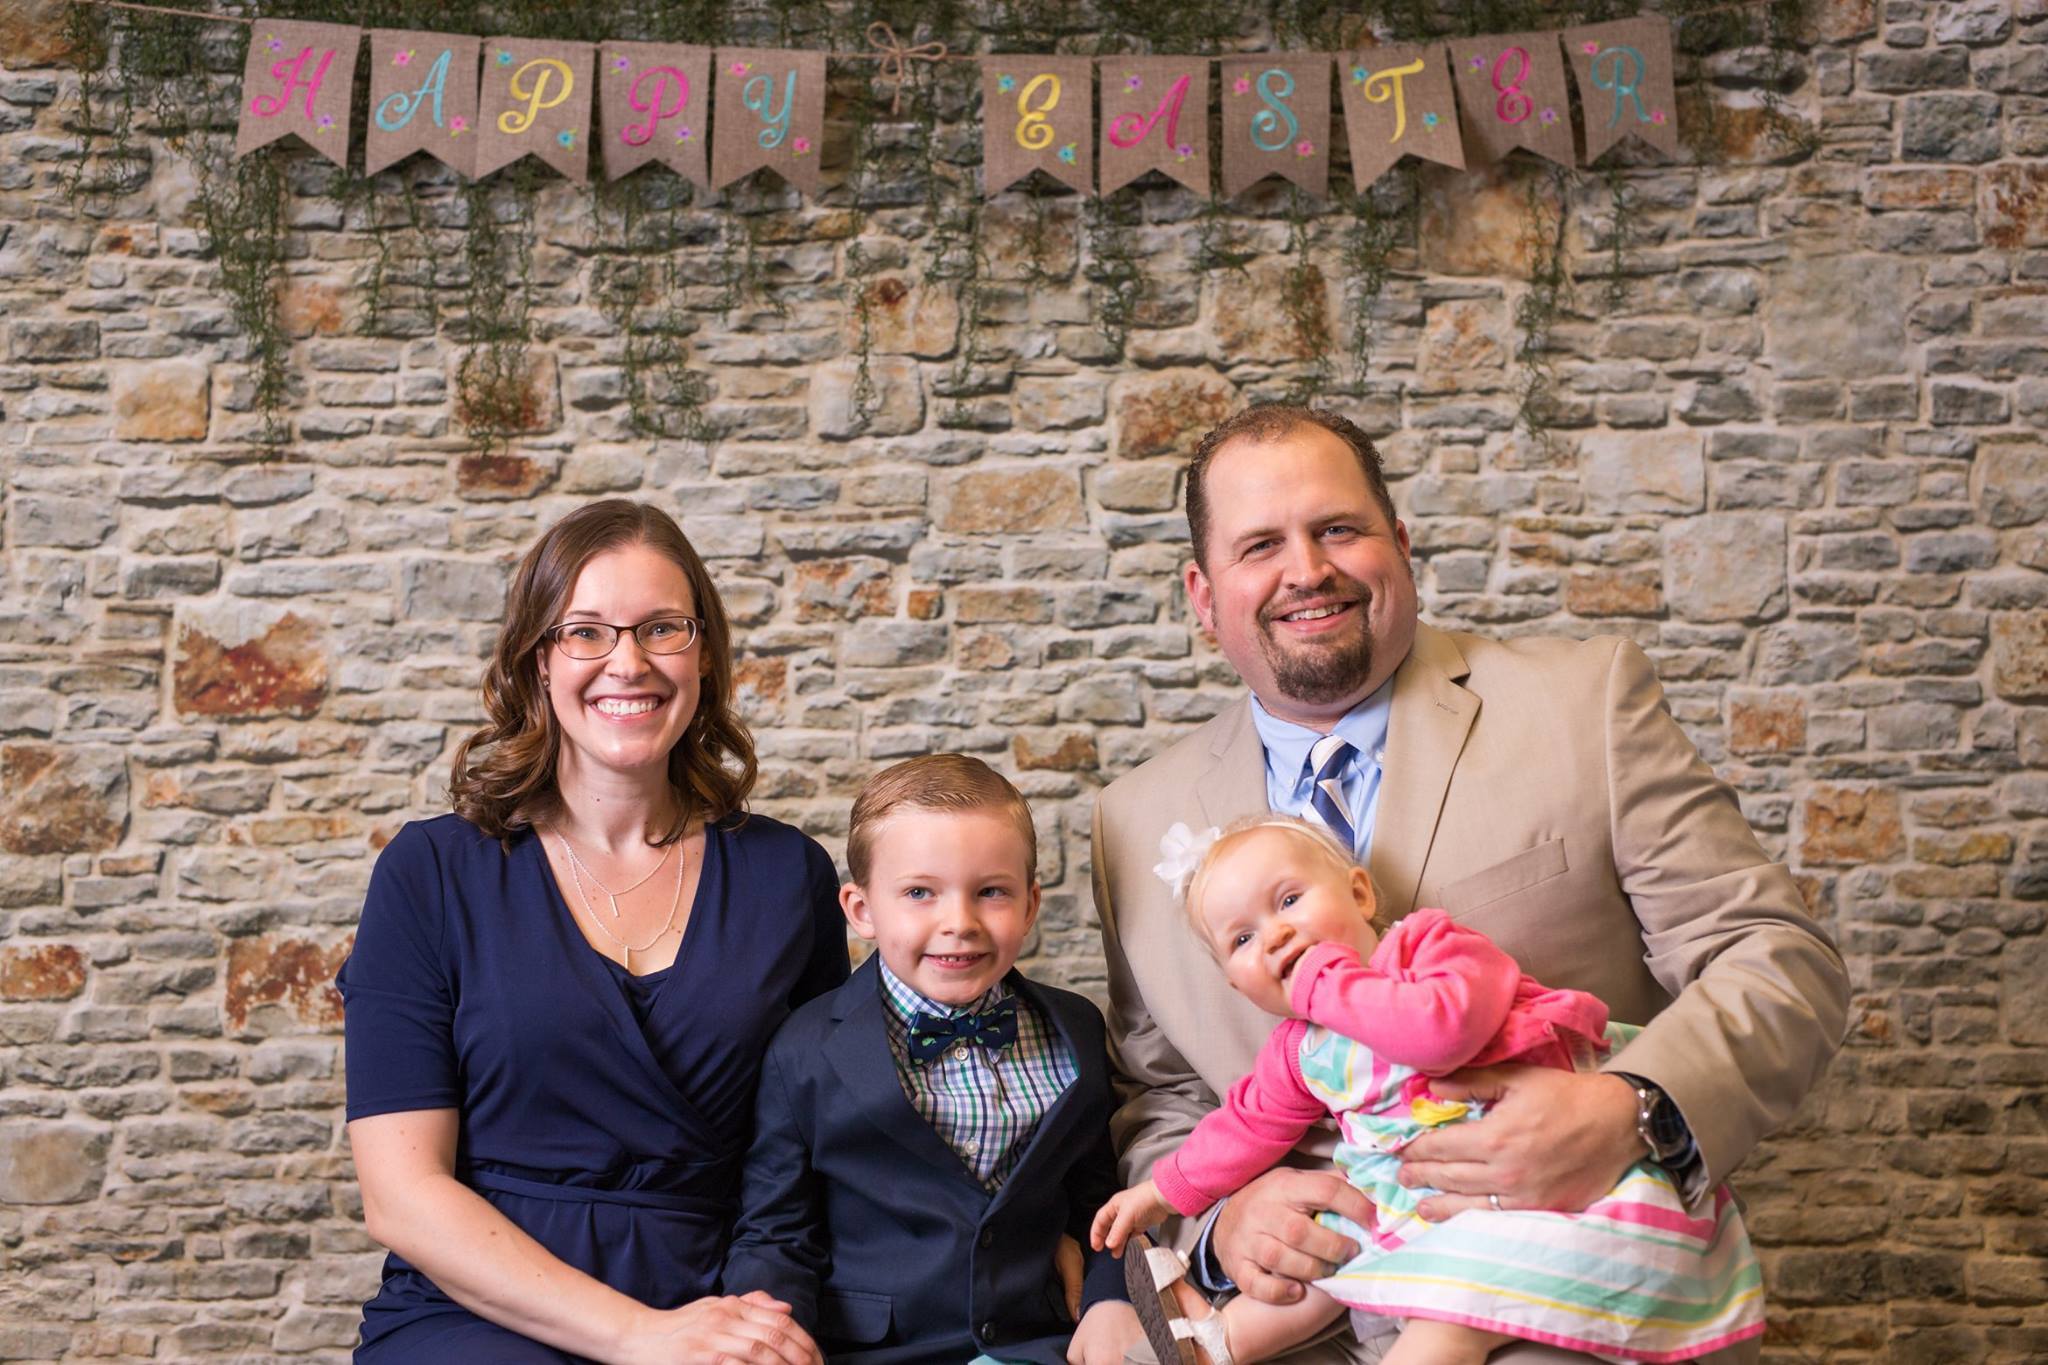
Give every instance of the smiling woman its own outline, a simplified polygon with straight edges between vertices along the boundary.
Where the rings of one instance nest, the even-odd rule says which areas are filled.
[[[792,1007],[842,982],[849,971],[832,861],[812,839],[743,807],[756,773],[752,740],[732,711],[732,639],[714,583],[673,519],[655,508],[614,499],[581,508],[544,534],[522,560],[508,589],[505,624],[481,689],[488,720],[455,754],[451,815],[407,825],[378,858],[352,955],[338,978],[346,1007],[349,1130],[370,1234],[391,1249],[380,1291],[365,1307],[359,1362],[428,1362],[468,1357],[501,1362],[749,1360],[818,1365],[817,1349],[780,1303],[763,1294],[715,1297],[762,1053]]]

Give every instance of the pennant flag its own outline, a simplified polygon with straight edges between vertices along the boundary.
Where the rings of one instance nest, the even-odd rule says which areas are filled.
[[[586,42],[495,36],[484,40],[478,137],[474,174],[479,179],[529,153],[570,179],[582,184],[587,178],[594,45]]]
[[[1093,191],[1092,62],[1089,58],[1007,54],[981,58],[984,144],[984,196],[993,196],[1037,169],[1085,195]],[[1196,119],[1188,118],[1181,125],[1186,128]]]
[[[383,29],[371,31],[370,102],[364,173],[370,175],[421,149],[467,177],[474,177],[480,37]]]
[[[1327,190],[1331,120],[1329,89],[1331,58],[1328,54],[1272,54],[1253,58],[1231,58],[1223,61],[1222,191],[1225,198],[1235,196],[1267,175],[1279,174],[1314,195],[1322,196]]]
[[[1101,81],[1100,193],[1106,196],[1154,168],[1202,195],[1211,193],[1208,129],[1209,60],[1197,57],[1135,57],[1102,59],[1097,63]]]
[[[615,180],[650,162],[659,162],[701,187],[710,189],[706,152],[709,136],[711,50],[705,46],[607,41],[602,47],[599,61],[605,178]]]
[[[1647,17],[1570,29],[1560,35],[1578,85],[1584,117],[1586,162],[1590,164],[1622,138],[1633,133],[1674,160],[1679,154],[1669,19]]]
[[[1564,70],[1553,32],[1488,36],[1451,43],[1451,57],[1464,127],[1486,161],[1498,161],[1519,145],[1564,166],[1574,166],[1574,148]]]
[[[287,134],[296,134],[337,165],[346,165],[351,99],[360,30],[346,26],[286,21],[259,21],[254,25],[245,67],[234,157],[238,158]]]
[[[805,194],[815,196],[821,188],[820,162],[823,134],[826,66],[824,53],[758,49],[719,49],[714,56],[716,79],[712,185],[721,189],[759,168],[770,168]]]
[[[1441,46],[1389,45],[1355,52],[1339,66],[1339,86],[1342,95],[1355,189],[1362,192],[1406,154],[1462,169],[1464,160],[1446,50]]]

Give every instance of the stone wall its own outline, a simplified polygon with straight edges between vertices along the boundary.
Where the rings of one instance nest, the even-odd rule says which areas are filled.
[[[374,854],[404,820],[436,811],[513,557],[549,520],[597,494],[644,496],[680,513],[742,625],[744,697],[766,761],[758,804],[837,845],[854,784],[883,761],[940,747],[987,754],[1035,798],[1050,892],[1033,968],[1100,993],[1086,870],[1090,795],[1233,698],[1233,676],[1191,623],[1174,574],[1185,553],[1177,474],[1192,436],[1245,398],[1275,395],[1304,369],[1277,295],[1288,233],[1269,197],[1236,226],[1264,250],[1244,273],[1195,271],[1190,199],[1151,190],[1138,236],[1154,280],[1119,364],[1094,328],[1070,201],[1053,209],[1048,284],[1023,284],[1022,209],[990,208],[985,376],[960,425],[941,389],[960,341],[956,301],[919,275],[915,212],[875,214],[865,228],[880,410],[857,430],[843,204],[779,201],[764,258],[782,306],[702,314],[690,362],[711,379],[711,446],[630,435],[615,333],[589,304],[589,201],[557,184],[537,201],[533,433],[481,456],[450,420],[451,335],[362,336],[358,303],[370,242],[314,200],[292,204],[293,442],[267,459],[248,445],[250,368],[190,209],[191,177],[164,149],[137,194],[82,214],[61,193],[75,97],[53,2],[0,11],[0,1032],[0,1359],[343,1359],[379,1259],[363,1233],[341,1123],[340,1005],[333,989]],[[1402,251],[1380,307],[1372,381],[1343,405],[1384,439],[1432,621],[1502,632],[1625,633],[1650,651],[1680,718],[1843,944],[1857,988],[1851,1038],[1820,1093],[1740,1177],[1771,1288],[1774,1361],[2048,1358],[2048,531],[2048,4],[1833,0],[1787,99],[1819,138],[1808,152],[1769,139],[1740,54],[1717,60],[1717,157],[1624,174],[1638,208],[1620,300],[1606,297],[1608,190],[1593,176],[1571,194],[1572,305],[1556,330],[1561,432],[1547,445],[1511,431],[1526,171],[1427,174],[1421,248]],[[1340,318],[1342,269],[1327,229],[1317,251]]]

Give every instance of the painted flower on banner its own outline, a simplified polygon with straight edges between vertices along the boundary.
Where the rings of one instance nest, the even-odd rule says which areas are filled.
[[[335,118],[329,114],[322,114],[317,121],[316,125],[319,131],[331,131],[335,126]]]
[[[1600,50],[1600,44],[1596,41],[1589,40],[1582,44],[1582,51],[1589,55],[1596,55]]]
[[[734,61],[729,68],[729,73],[736,77],[744,77],[751,69],[750,64],[744,61]]]
[[[1364,66],[1355,66],[1350,73],[1350,78],[1353,84],[1364,85],[1370,78],[1370,71]]]
[[[613,64],[616,71],[623,73],[627,72],[631,70],[631,59],[622,55],[615,58]]]
[[[1482,55],[1474,55],[1470,60],[1469,65],[1472,70],[1484,70],[1486,66],[1486,58]]]
[[[406,49],[394,53],[391,65],[398,67],[404,67],[410,64],[415,54],[415,49]]]
[[[275,52],[283,50],[284,44],[282,39],[274,34],[266,35],[266,45],[269,50]]]
[[[450,118],[448,127],[451,136],[458,136],[467,130],[468,126],[467,119],[459,114]]]
[[[1252,81],[1248,76],[1240,76],[1233,82],[1233,90],[1235,94],[1242,95],[1250,93]]]
[[[1295,149],[1297,155],[1301,157],[1309,157],[1314,155],[1315,149],[1313,142],[1304,138],[1296,144]]]
[[[694,140],[694,132],[689,126],[680,126],[677,131],[674,140],[678,143],[686,143]]]
[[[1651,122],[1656,125],[1663,125],[1666,121],[1666,116],[1664,111],[1660,109],[1652,110],[1650,118]]]
[[[1177,160],[1181,162],[1187,162],[1193,160],[1195,156],[1195,150],[1191,144],[1182,143],[1173,149]]]
[[[1427,112],[1422,115],[1422,123],[1426,128],[1433,129],[1439,125],[1440,119],[1436,113],[1432,112]]]
[[[496,55],[496,63],[500,66],[510,66],[514,60],[513,54],[507,50],[499,50]]]
[[[1541,123],[1547,126],[1555,124],[1559,119],[1555,108],[1546,107],[1540,111],[1538,116]]]
[[[1075,164],[1077,160],[1077,148],[1075,143],[1069,142],[1060,148],[1057,155],[1059,160],[1067,164]]]
[[[792,140],[792,151],[794,155],[801,156],[806,155],[812,150],[812,145],[809,139],[805,137],[799,136]]]
[[[1142,89],[1142,78],[1138,75],[1134,73],[1126,75],[1125,88],[1130,91],[1137,91]]]
[[[575,140],[574,130],[565,130],[558,134],[557,138],[558,144],[566,148],[573,148]]]
[[[1014,90],[1016,83],[1015,77],[1007,74],[1001,74],[998,78],[998,90],[1006,93]]]

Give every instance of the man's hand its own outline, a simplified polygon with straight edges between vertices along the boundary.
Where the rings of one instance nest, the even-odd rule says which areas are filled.
[[[1361,1251],[1354,1241],[1315,1222],[1315,1214],[1327,1208],[1366,1228],[1376,1220],[1372,1202],[1336,1172],[1278,1168],[1261,1175],[1228,1200],[1212,1227],[1211,1242],[1222,1269],[1245,1295],[1268,1303],[1288,1305],[1303,1298],[1305,1283],[1328,1274]]]
[[[1635,1127],[1636,1100],[1633,1088],[1618,1076],[1513,1065],[1467,1070],[1431,1082],[1431,1093],[1446,1100],[1476,1099],[1488,1106],[1484,1117],[1474,1122],[1449,1124],[1423,1135],[1403,1149],[1399,1181],[1408,1188],[1430,1187],[1443,1192],[1422,1201],[1418,1212],[1427,1220],[1438,1223],[1467,1210],[1489,1207],[1488,1195],[1498,1195],[1501,1208],[1579,1211],[1611,1189],[1628,1166],[1646,1154]]]
[[[1145,1339],[1144,1329],[1136,1313],[1128,1303],[1106,1300],[1097,1303],[1086,1312],[1070,1342],[1066,1358],[1070,1365],[1119,1365],[1130,1348]]]

